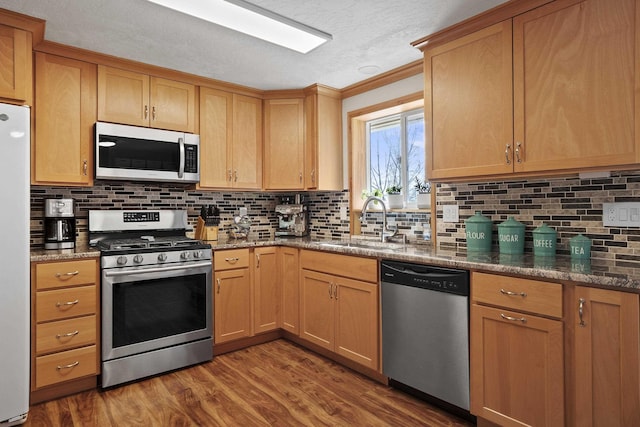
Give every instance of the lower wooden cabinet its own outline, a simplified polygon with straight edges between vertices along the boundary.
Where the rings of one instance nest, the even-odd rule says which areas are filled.
[[[575,370],[571,393],[575,398],[575,426],[640,426],[640,333],[639,298],[638,294],[577,286],[571,306],[576,309],[570,320],[570,328],[574,330],[573,351],[574,363],[569,363]]]
[[[299,260],[299,251],[297,248],[283,247],[279,248],[279,275],[282,288],[281,309],[281,326],[284,330],[292,333],[299,336],[299,277],[300,273]]]
[[[379,284],[311,270],[305,268],[305,258],[311,253],[303,251],[300,290],[300,337],[310,342],[332,351],[373,370],[379,370],[379,335],[378,331],[379,319]],[[372,270],[377,271],[377,260],[331,254],[322,254],[328,263],[323,267],[321,262],[317,264],[307,263],[307,267],[313,265],[324,271],[331,272],[333,266],[349,269],[350,262],[371,262]]]
[[[40,402],[42,395],[49,399],[95,386],[95,382],[82,383],[80,389],[68,385],[73,380],[84,379],[97,376],[100,372],[99,329],[100,325],[99,294],[99,267],[96,259],[33,263],[31,267],[32,287],[32,360],[31,381],[32,403]]]
[[[280,282],[278,272],[278,266],[277,247],[263,247],[254,249],[254,266],[253,270],[254,274],[254,327],[253,332],[256,334],[278,329],[281,325],[281,293]]]
[[[242,338],[251,336],[251,277],[249,267],[249,250],[244,248],[239,250],[217,251],[214,255],[214,263],[215,267],[213,288],[214,310],[214,342],[218,344]]]

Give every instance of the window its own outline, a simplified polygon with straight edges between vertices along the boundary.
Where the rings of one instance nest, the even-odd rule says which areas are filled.
[[[423,109],[418,109],[371,120],[366,122],[367,189],[371,195],[377,190],[384,191],[392,186],[401,186],[406,206],[416,206],[416,191],[414,186],[418,177],[422,182],[425,178],[425,151],[424,128],[424,116]]]

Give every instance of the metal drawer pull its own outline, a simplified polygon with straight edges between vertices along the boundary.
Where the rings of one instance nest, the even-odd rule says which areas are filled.
[[[58,302],[56,303],[56,307],[68,306],[72,306],[78,304],[79,302],[79,300],[77,298],[76,300],[62,303],[63,302]]]
[[[528,295],[524,292],[518,292],[506,291],[506,290],[501,288],[500,291],[502,294],[510,296],[518,296],[525,297]]]
[[[584,327],[587,325],[586,324],[583,319],[584,309],[584,303],[587,301],[583,298],[579,298],[579,306],[578,310],[579,318],[579,325],[580,327]]]
[[[75,362],[68,365],[62,366],[58,365],[56,370],[69,369],[79,365],[80,362],[78,361]]]
[[[79,274],[79,272],[77,269],[76,271],[64,273],[57,273],[56,272],[55,277],[61,278],[59,277],[70,277],[75,276]]]
[[[523,323],[526,323],[526,318],[523,317],[519,318],[508,316],[505,315],[501,313],[500,315],[503,319],[511,321],[519,321]]]
[[[225,261],[231,263],[235,263],[240,260],[239,259],[238,257],[233,257],[235,258],[225,258]]]
[[[58,339],[62,338],[66,338],[74,336],[79,334],[79,332],[78,330],[74,330],[76,331],[65,334],[57,334],[56,337]]]

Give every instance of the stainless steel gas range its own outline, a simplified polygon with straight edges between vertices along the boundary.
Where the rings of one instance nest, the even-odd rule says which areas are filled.
[[[102,210],[89,212],[89,242],[101,250],[102,373],[101,387],[108,387],[212,359],[213,350],[212,295],[212,253],[211,246],[185,236],[187,228],[187,213],[181,210]]]

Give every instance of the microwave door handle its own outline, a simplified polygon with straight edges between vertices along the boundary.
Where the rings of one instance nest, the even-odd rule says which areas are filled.
[[[185,164],[185,151],[184,138],[180,138],[178,139],[179,147],[179,165],[178,176],[179,178],[183,178],[184,174]]]

